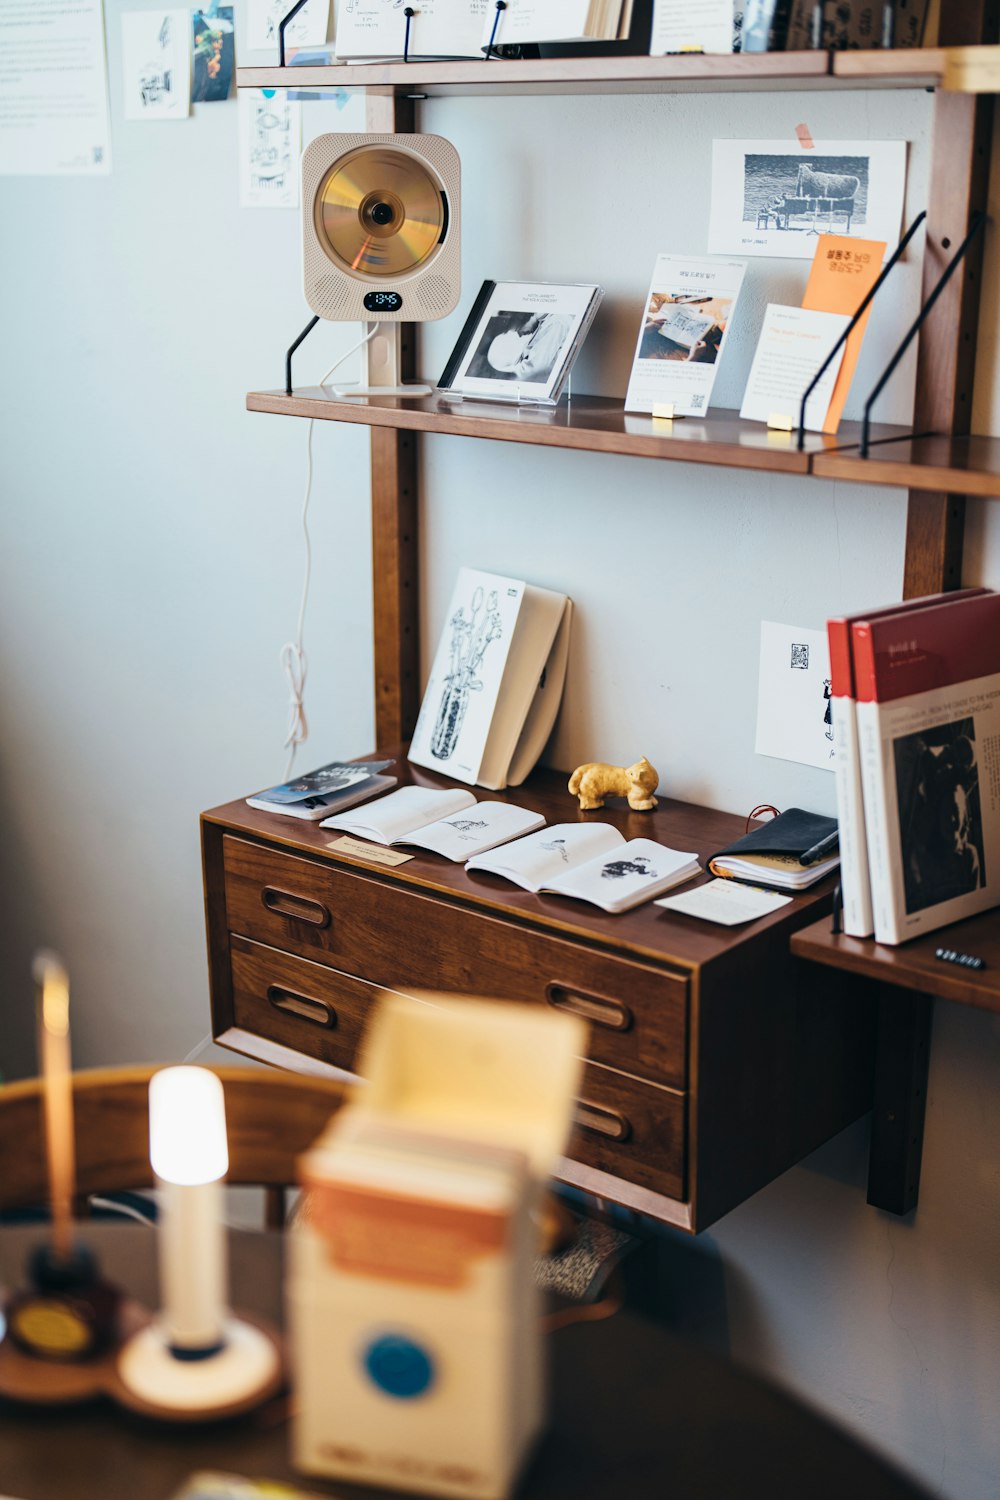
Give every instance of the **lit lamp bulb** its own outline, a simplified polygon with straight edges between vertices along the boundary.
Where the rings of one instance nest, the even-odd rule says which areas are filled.
[[[159,1259],[163,1311],[158,1322],[143,1330],[126,1345],[119,1362],[119,1375],[127,1388],[141,1403],[178,1413],[188,1411],[192,1417],[251,1405],[277,1388],[281,1371],[275,1347],[262,1331],[229,1315],[221,1181],[229,1167],[223,1086],[219,1077],[206,1068],[182,1066],[159,1070],[151,1079],[149,1093],[150,1160],[160,1188]]]

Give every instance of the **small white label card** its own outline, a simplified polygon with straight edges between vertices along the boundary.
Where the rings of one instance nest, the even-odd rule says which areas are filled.
[[[761,625],[757,723],[755,749],[758,754],[832,770],[834,756],[829,655],[826,631],[809,629],[764,621]]]
[[[734,0],[654,0],[650,52],[652,56],[698,51],[706,53],[728,53],[732,51],[734,31]]]
[[[715,879],[690,891],[658,899],[654,904],[673,911],[723,925],[732,926],[759,919],[789,903],[792,897],[725,879]]]
[[[191,57],[190,15],[186,9],[127,12],[122,14],[122,69],[125,118],[131,120],[187,118],[189,113]]]
[[[881,241],[893,247],[899,239],[905,190],[907,142],[903,141],[817,141],[810,147],[788,140],[714,140],[713,145],[712,189],[708,249],[711,254],[747,254],[812,260],[819,233]]]
[[[850,320],[847,315],[771,304],[767,309],[748,379],[740,414],[742,418],[798,429],[802,397]],[[823,431],[843,356],[842,348],[822,376],[806,405],[805,426],[809,431]]]
[[[289,99],[286,91],[240,89],[238,96],[240,172],[240,202],[242,207],[297,208],[299,204],[299,158],[301,142],[301,104]]]

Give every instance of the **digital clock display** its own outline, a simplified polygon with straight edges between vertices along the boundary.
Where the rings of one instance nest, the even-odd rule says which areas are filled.
[[[366,310],[373,312],[382,312],[387,313],[400,311],[402,304],[402,296],[396,291],[371,291],[364,296],[363,303]]]

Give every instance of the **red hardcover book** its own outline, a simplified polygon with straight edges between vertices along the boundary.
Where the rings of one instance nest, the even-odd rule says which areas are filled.
[[[831,724],[833,735],[844,931],[849,935],[861,937],[872,936],[874,929],[860,766],[851,642],[852,624],[929,608],[985,593],[985,589],[977,588],[945,594],[935,594],[827,621],[831,676]]]
[[[876,941],[894,945],[1000,903],[1000,594],[985,592],[947,600],[933,607],[853,622],[851,631],[861,769]]]

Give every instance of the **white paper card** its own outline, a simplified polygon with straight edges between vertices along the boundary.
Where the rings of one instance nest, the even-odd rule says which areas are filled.
[[[732,51],[734,28],[734,0],[655,0],[653,13],[650,54],[654,56],[693,51],[708,53],[728,53]]]
[[[410,19],[408,55],[412,57],[482,57],[482,36],[484,27],[496,13],[492,0],[421,0]],[[406,8],[395,0],[338,0],[335,48],[338,57],[352,58],[402,56],[406,39]]]
[[[129,120],[182,119],[190,114],[191,31],[190,11],[181,9],[128,12],[122,14],[122,67],[124,115]]]
[[[826,632],[764,621],[761,626],[756,743],[756,753],[832,770],[834,757],[829,656]]]
[[[584,27],[591,7],[588,0],[509,0],[501,15],[496,31],[496,44],[515,45],[540,42],[588,40]],[[496,14],[494,5],[490,3],[488,16],[482,39],[482,46],[488,45]]]
[[[238,94],[240,173],[240,202],[242,207],[297,208],[299,203],[299,159],[301,139],[301,104],[288,98],[286,91],[265,91],[241,89]]]
[[[247,48],[251,50],[276,49],[279,44],[279,23],[291,7],[292,0],[249,0]],[[307,0],[306,4],[285,29],[286,47],[304,47],[321,46],[327,41],[330,9],[330,0]]]
[[[530,891],[537,891],[578,866],[621,847],[626,841],[613,825],[597,823],[566,823],[546,828],[506,845],[501,849],[469,859],[467,868],[499,874]]]
[[[471,793],[458,789],[437,790],[418,786],[407,786],[390,793],[368,807],[335,815],[321,822],[319,827],[340,829],[381,844],[390,844],[431,823],[474,805],[476,800]]]
[[[776,416],[790,419],[794,428],[798,427],[802,397],[819,369],[850,320],[847,315],[771,304],[767,309],[751,367],[740,413],[741,418],[766,422]],[[805,427],[812,431],[822,431],[843,357],[843,347],[832,360],[806,404]]]
[[[414,844],[454,861],[465,861],[477,854],[520,837],[544,824],[542,815],[521,807],[494,801],[480,801],[471,807],[465,808],[403,838],[399,842]]]
[[[105,175],[111,171],[110,135],[102,0],[29,0],[0,0],[0,174],[44,174]]]
[[[654,904],[663,908],[726,926],[733,926],[761,918],[789,903],[792,897],[723,879],[715,879],[690,891],[659,899]]]
[[[746,263],[661,254],[657,259],[640,329],[625,404],[625,411],[652,413],[656,405],[673,404],[677,416],[703,414],[708,408],[714,381],[745,273]]]
[[[906,179],[906,142],[815,142],[814,148],[805,149],[796,142],[717,140],[713,142],[712,188],[708,252],[723,255],[743,254],[813,259],[817,233],[830,233],[886,242],[891,249],[899,239]]]

